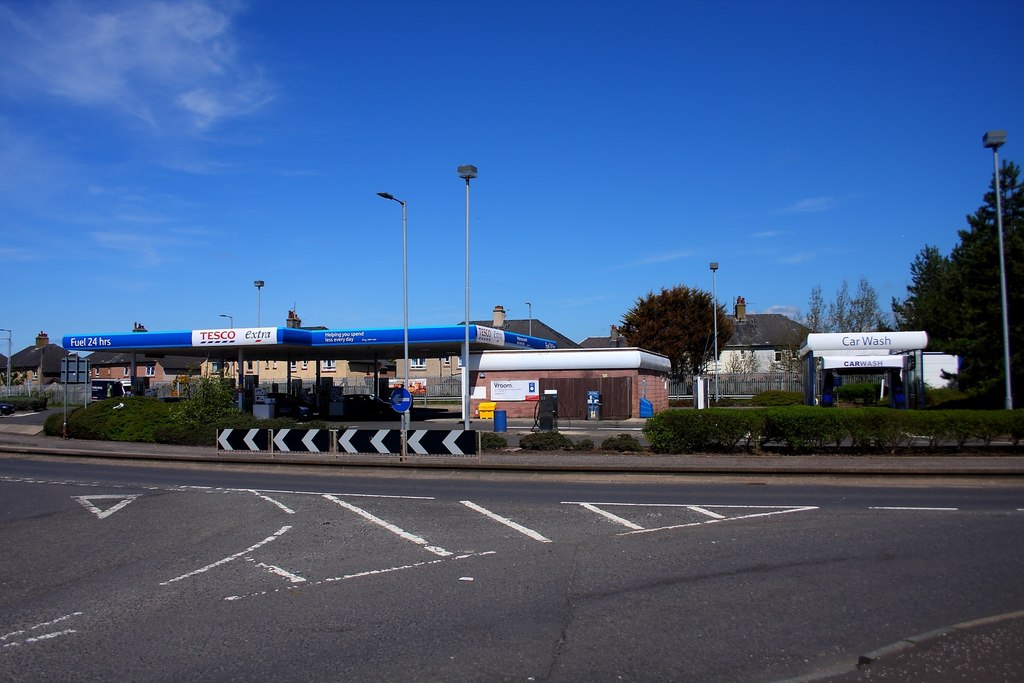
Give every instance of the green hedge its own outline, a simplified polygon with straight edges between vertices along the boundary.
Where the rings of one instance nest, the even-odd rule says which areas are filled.
[[[47,409],[48,397],[44,395],[33,395],[31,396],[13,396],[0,398],[0,402],[7,403],[13,405],[16,411],[41,411]]]
[[[291,419],[281,418],[267,420],[234,410],[204,424],[181,420],[181,406],[188,402],[170,403],[147,397],[120,397],[92,403],[88,408],[79,407],[68,413],[68,437],[77,439],[146,442],[182,445],[215,447],[217,429],[274,429],[295,428],[298,424]],[[50,414],[44,424],[44,433],[53,436],[62,436],[64,416],[63,410]],[[327,428],[324,422],[304,422],[302,428]]]
[[[657,453],[732,452],[759,452],[765,449],[779,450],[790,453],[805,453],[825,451],[897,453],[912,448],[926,450],[949,448],[960,450],[972,445],[988,446],[996,439],[1010,440],[1016,448],[1024,437],[1024,410],[971,411],[961,410],[912,411],[871,408],[848,410],[802,406],[741,409],[670,410],[659,413],[647,421],[644,431],[652,451]]]

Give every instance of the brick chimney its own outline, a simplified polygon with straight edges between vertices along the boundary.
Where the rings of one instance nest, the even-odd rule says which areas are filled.
[[[621,336],[617,325],[611,325],[609,338],[610,346],[615,347],[619,347],[621,344]]]
[[[40,331],[36,338],[35,342],[36,348],[41,348],[47,346],[49,343],[49,339],[48,335],[44,331]]]
[[[500,329],[505,327],[506,313],[502,305],[496,305],[493,311],[493,326]]]
[[[736,300],[735,307],[735,316],[734,316],[737,321],[745,321],[747,316],[746,311],[745,297],[739,296]]]
[[[297,329],[301,328],[301,320],[294,309],[290,309],[288,313],[286,321],[286,327],[289,328]]]

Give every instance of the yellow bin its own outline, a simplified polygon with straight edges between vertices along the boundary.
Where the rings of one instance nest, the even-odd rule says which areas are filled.
[[[496,402],[481,402],[478,407],[479,417],[482,419],[494,419],[494,414],[497,404]]]

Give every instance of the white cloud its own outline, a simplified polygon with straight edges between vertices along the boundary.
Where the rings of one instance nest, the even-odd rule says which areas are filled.
[[[763,311],[763,313],[776,314],[781,314],[793,320],[797,320],[799,317],[799,308],[795,306],[781,305],[772,305]]]
[[[183,2],[123,2],[99,3],[70,0],[60,2],[30,3],[0,7],[0,80],[9,96],[45,96],[81,106],[108,108],[125,112],[159,129],[184,123],[202,131],[224,119],[248,113],[268,102],[273,91],[260,72],[241,61],[231,22],[239,4],[198,0]]]

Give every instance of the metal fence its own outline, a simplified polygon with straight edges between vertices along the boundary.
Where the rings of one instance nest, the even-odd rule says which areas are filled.
[[[720,396],[735,398],[746,398],[768,391],[803,391],[803,374],[798,372],[779,372],[775,373],[718,373],[718,392]],[[707,380],[710,392],[714,391],[714,378],[711,374],[703,377],[690,375],[670,378],[669,387],[669,398],[673,400],[692,399],[694,395],[694,382],[700,379]]]

